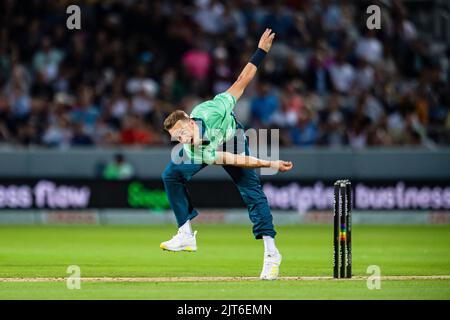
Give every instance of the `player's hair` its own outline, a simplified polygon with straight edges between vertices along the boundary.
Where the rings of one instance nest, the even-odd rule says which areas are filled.
[[[177,110],[173,112],[168,116],[166,118],[164,121],[164,129],[167,131],[171,129],[176,123],[176,122],[182,120],[180,121],[190,120],[190,118],[184,111],[180,110]]]

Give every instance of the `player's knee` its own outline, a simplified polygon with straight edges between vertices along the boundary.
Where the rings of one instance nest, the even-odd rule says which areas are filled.
[[[163,172],[161,176],[163,182],[171,182],[177,180],[177,175],[176,170],[172,169],[174,168],[170,166],[168,166]]]
[[[263,205],[267,204],[267,199],[263,191],[259,188],[256,188],[252,190],[245,189],[240,191],[241,196],[244,202],[247,206],[254,206]]]

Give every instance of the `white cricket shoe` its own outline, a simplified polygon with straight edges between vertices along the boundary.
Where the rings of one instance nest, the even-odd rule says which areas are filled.
[[[179,231],[176,235],[172,237],[172,239],[161,243],[160,246],[161,249],[175,252],[182,251],[195,252],[197,249],[196,241],[196,237],[197,231],[196,231],[192,234],[185,233]]]
[[[277,279],[279,272],[279,267],[281,263],[282,257],[281,255],[278,251],[277,253],[267,254],[264,255],[264,262],[262,271],[260,277],[261,280],[273,280]]]

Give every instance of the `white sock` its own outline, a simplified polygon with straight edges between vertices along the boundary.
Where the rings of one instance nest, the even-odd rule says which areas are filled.
[[[275,239],[270,236],[263,236],[264,244],[264,249],[265,254],[271,254],[278,253],[278,251],[275,245]]]
[[[192,231],[190,221],[191,220],[187,220],[179,229],[180,232],[187,234],[192,235]]]

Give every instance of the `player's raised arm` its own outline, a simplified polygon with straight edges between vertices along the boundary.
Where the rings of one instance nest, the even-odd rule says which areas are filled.
[[[242,95],[245,89],[254,77],[256,73],[258,67],[267,53],[268,53],[272,45],[273,40],[275,36],[271,29],[266,29],[262,35],[258,44],[258,48],[250,60],[246,65],[240,74],[238,78],[234,83],[227,91],[229,93],[234,96],[237,101]]]
[[[285,161],[279,160],[274,161],[264,160],[250,156],[235,154],[228,152],[216,152],[216,159],[214,164],[221,165],[227,165],[240,167],[245,168],[271,168],[281,172],[290,171],[293,167],[293,163],[289,161]]]

